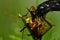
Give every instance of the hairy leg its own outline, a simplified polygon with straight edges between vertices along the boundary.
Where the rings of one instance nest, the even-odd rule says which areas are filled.
[[[46,15],[45,15],[41,17],[43,18],[43,19],[51,28],[52,26],[52,24],[45,19],[46,17]]]

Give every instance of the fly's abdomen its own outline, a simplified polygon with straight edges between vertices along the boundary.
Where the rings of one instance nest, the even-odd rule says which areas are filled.
[[[51,10],[54,11],[60,11],[60,2],[56,2],[51,6]]]

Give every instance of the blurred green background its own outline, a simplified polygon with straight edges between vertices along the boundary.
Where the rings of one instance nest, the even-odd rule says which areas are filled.
[[[26,13],[27,11],[26,7],[27,8],[31,8],[29,7],[32,6],[32,5],[36,7],[38,7],[36,6],[43,2],[46,0],[0,0],[0,40],[22,40],[22,33],[18,31],[24,26],[24,22],[23,24],[22,20],[18,20],[17,18],[13,18],[13,16],[11,18],[9,15],[12,14],[10,15],[18,16],[19,13],[23,14],[22,15]],[[59,12],[52,11],[54,12],[49,12],[47,15],[47,20],[49,21],[54,25],[56,26],[53,26],[51,30],[45,34],[42,38],[42,40],[60,40],[60,12],[58,11]],[[29,31],[26,29],[25,28],[23,35],[23,39],[26,40],[33,40],[31,36],[27,36],[28,33],[29,35]],[[8,15],[6,15],[6,14],[10,14]]]

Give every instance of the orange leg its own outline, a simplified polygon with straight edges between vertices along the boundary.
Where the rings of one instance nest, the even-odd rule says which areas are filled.
[[[40,17],[41,26],[42,24],[42,29],[44,29],[44,24],[41,18]]]

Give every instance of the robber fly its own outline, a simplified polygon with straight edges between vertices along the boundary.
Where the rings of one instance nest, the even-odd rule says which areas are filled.
[[[27,8],[30,13],[31,14],[32,14],[33,19],[37,17],[36,16],[40,17],[40,18],[42,22],[45,21],[51,28],[52,24],[45,19],[46,18],[46,14],[51,11],[60,11],[60,1],[58,0],[48,0],[46,1],[45,1],[37,6],[36,10],[35,11],[31,11]]]

